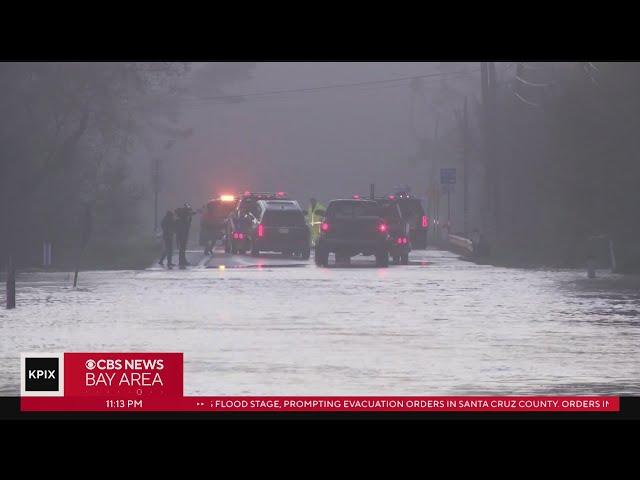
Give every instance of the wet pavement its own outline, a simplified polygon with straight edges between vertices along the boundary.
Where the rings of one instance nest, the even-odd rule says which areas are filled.
[[[352,264],[318,268],[310,261],[267,254],[260,257],[226,255],[217,250],[213,258],[191,252],[192,268],[167,270],[158,266],[142,271],[81,272],[79,288],[72,289],[70,273],[21,273],[18,278],[18,309],[0,311],[0,395],[19,394],[19,352],[46,351],[183,351],[185,356],[185,395],[331,395],[561,394],[640,394],[640,278],[599,272],[596,280],[587,280],[584,271],[507,269],[463,261],[450,252],[433,250],[411,252],[411,265],[376,268],[372,258],[357,258]]]

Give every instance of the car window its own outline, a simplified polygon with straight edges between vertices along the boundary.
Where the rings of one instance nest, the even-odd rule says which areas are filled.
[[[266,210],[261,221],[265,226],[282,227],[290,226],[292,227],[305,226],[305,219],[303,213],[298,210]]]
[[[330,204],[330,205],[327,211],[327,216],[331,218],[342,219],[348,219],[356,217],[364,217],[379,216],[380,211],[378,205],[373,202],[337,202]]]
[[[255,199],[244,199],[239,209],[239,215],[242,216],[246,215],[247,213],[251,213],[253,216],[258,217],[260,210],[257,203]]]
[[[211,219],[215,218],[226,217],[233,209],[233,205],[229,203],[226,203],[215,201],[208,203],[206,207],[205,216]]]
[[[414,223],[418,221],[418,219],[424,215],[424,211],[420,199],[402,199],[398,201],[398,202],[403,218],[407,220],[411,223]]]
[[[379,201],[380,209],[380,216],[386,219],[393,220],[398,220],[402,217],[397,203],[390,201]]]

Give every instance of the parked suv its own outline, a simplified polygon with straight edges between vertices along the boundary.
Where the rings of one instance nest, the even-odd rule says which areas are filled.
[[[306,260],[310,258],[310,229],[306,223],[304,215],[297,201],[291,200],[258,200],[256,214],[249,213],[251,220],[247,235],[251,255],[258,256],[261,251],[279,252],[288,255],[294,255]]]
[[[258,202],[261,200],[288,200],[286,193],[282,192],[273,193],[267,192],[251,192],[247,191],[241,196],[234,209],[228,216],[226,222],[225,253],[246,253],[250,248],[250,239],[249,235],[252,224],[252,220],[259,215],[259,209]]]
[[[409,221],[403,218],[399,205],[399,201],[393,195],[385,198],[379,198],[375,200],[380,208],[380,216],[388,226],[389,236],[391,241],[389,252],[394,264],[408,265],[409,261],[409,254],[411,250],[410,229]]]
[[[409,237],[413,248],[418,249],[425,249],[427,245],[427,234],[429,226],[429,219],[423,206],[423,202],[420,198],[414,197],[407,193],[401,192],[389,196],[390,199],[395,199],[400,207],[402,217],[409,223]]]
[[[326,212],[325,221],[321,224],[320,235],[316,244],[315,261],[318,266],[328,266],[330,252],[334,253],[337,262],[349,262],[351,257],[359,254],[366,255],[375,255],[377,265],[381,267],[387,267],[389,262],[390,241],[389,228],[382,215],[381,208],[375,200],[350,199],[348,200],[334,200],[329,203]]]

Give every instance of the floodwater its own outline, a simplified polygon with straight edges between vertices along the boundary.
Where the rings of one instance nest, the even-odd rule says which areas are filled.
[[[168,270],[81,272],[79,289],[71,289],[71,276],[63,273],[21,273],[18,279],[18,309],[0,311],[0,395],[19,395],[19,352],[58,351],[162,351],[185,352],[185,395],[350,395],[559,394],[640,394],[640,277],[624,277],[599,271],[597,280],[587,280],[585,271],[508,269],[469,263],[446,251],[430,250],[411,252],[412,265],[377,269],[368,258],[356,261],[351,267],[321,269],[308,262],[267,257],[260,259],[219,255],[188,270]]]

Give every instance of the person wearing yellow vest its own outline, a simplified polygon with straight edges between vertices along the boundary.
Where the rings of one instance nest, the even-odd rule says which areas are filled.
[[[311,237],[312,245],[315,246],[316,241],[319,236],[320,232],[320,227],[322,222],[325,215],[326,207],[320,203],[314,198],[311,198],[309,204],[307,212],[307,219],[310,227],[311,233]]]

